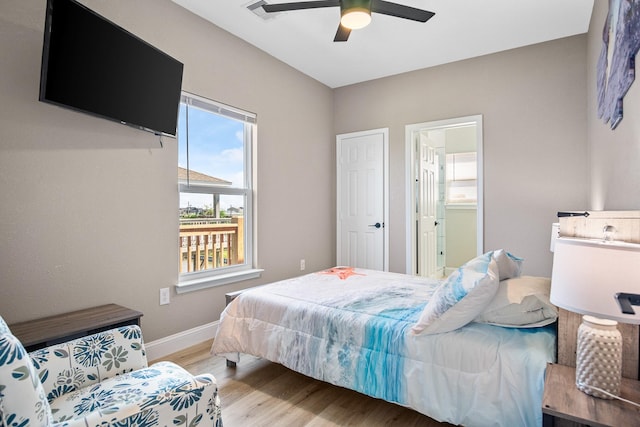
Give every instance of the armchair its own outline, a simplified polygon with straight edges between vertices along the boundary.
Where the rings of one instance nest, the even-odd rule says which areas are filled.
[[[220,405],[215,378],[209,374],[194,376],[172,362],[161,362],[148,367],[141,332],[138,326],[121,327],[28,353],[0,317],[0,427],[53,426],[57,427],[88,426],[112,427],[137,426],[183,426],[187,427],[204,426],[222,427]]]

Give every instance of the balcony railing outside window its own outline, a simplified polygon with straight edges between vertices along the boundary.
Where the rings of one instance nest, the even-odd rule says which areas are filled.
[[[235,217],[231,218],[204,218],[180,219],[179,249],[179,273],[186,273],[217,269],[223,267],[245,263],[244,254],[243,217]]]

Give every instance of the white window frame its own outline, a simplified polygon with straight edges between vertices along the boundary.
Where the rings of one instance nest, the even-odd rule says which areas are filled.
[[[227,284],[260,277],[263,270],[256,267],[257,263],[257,246],[255,230],[256,212],[254,208],[256,183],[254,179],[255,171],[257,125],[256,115],[239,109],[186,92],[182,92],[180,103],[189,105],[244,122],[244,188],[230,187],[213,185],[198,185],[182,182],[178,182],[178,193],[203,193],[227,195],[245,195],[244,218],[244,254],[245,260],[244,264],[217,268],[217,269],[179,274],[176,290],[178,294]]]

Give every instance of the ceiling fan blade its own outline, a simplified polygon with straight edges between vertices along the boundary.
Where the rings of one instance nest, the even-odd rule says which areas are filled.
[[[432,12],[403,5],[380,0],[372,0],[371,11],[374,12],[392,16],[416,21],[421,22],[425,22],[434,16],[436,14]]]
[[[269,13],[278,12],[307,9],[340,6],[340,0],[323,0],[319,1],[295,2],[290,3],[272,4],[263,4],[262,6],[265,11]]]
[[[334,40],[334,42],[346,42],[348,39],[351,32],[351,29],[347,28],[340,24],[336,33]]]

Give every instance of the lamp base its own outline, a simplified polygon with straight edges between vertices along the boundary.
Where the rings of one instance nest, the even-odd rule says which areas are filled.
[[[612,399],[611,395],[619,396],[621,378],[622,360],[622,337],[617,327],[617,322],[584,315],[583,321],[578,330],[578,336],[576,360],[576,387],[587,394],[604,399]],[[603,390],[612,394],[608,395],[596,389]]]

